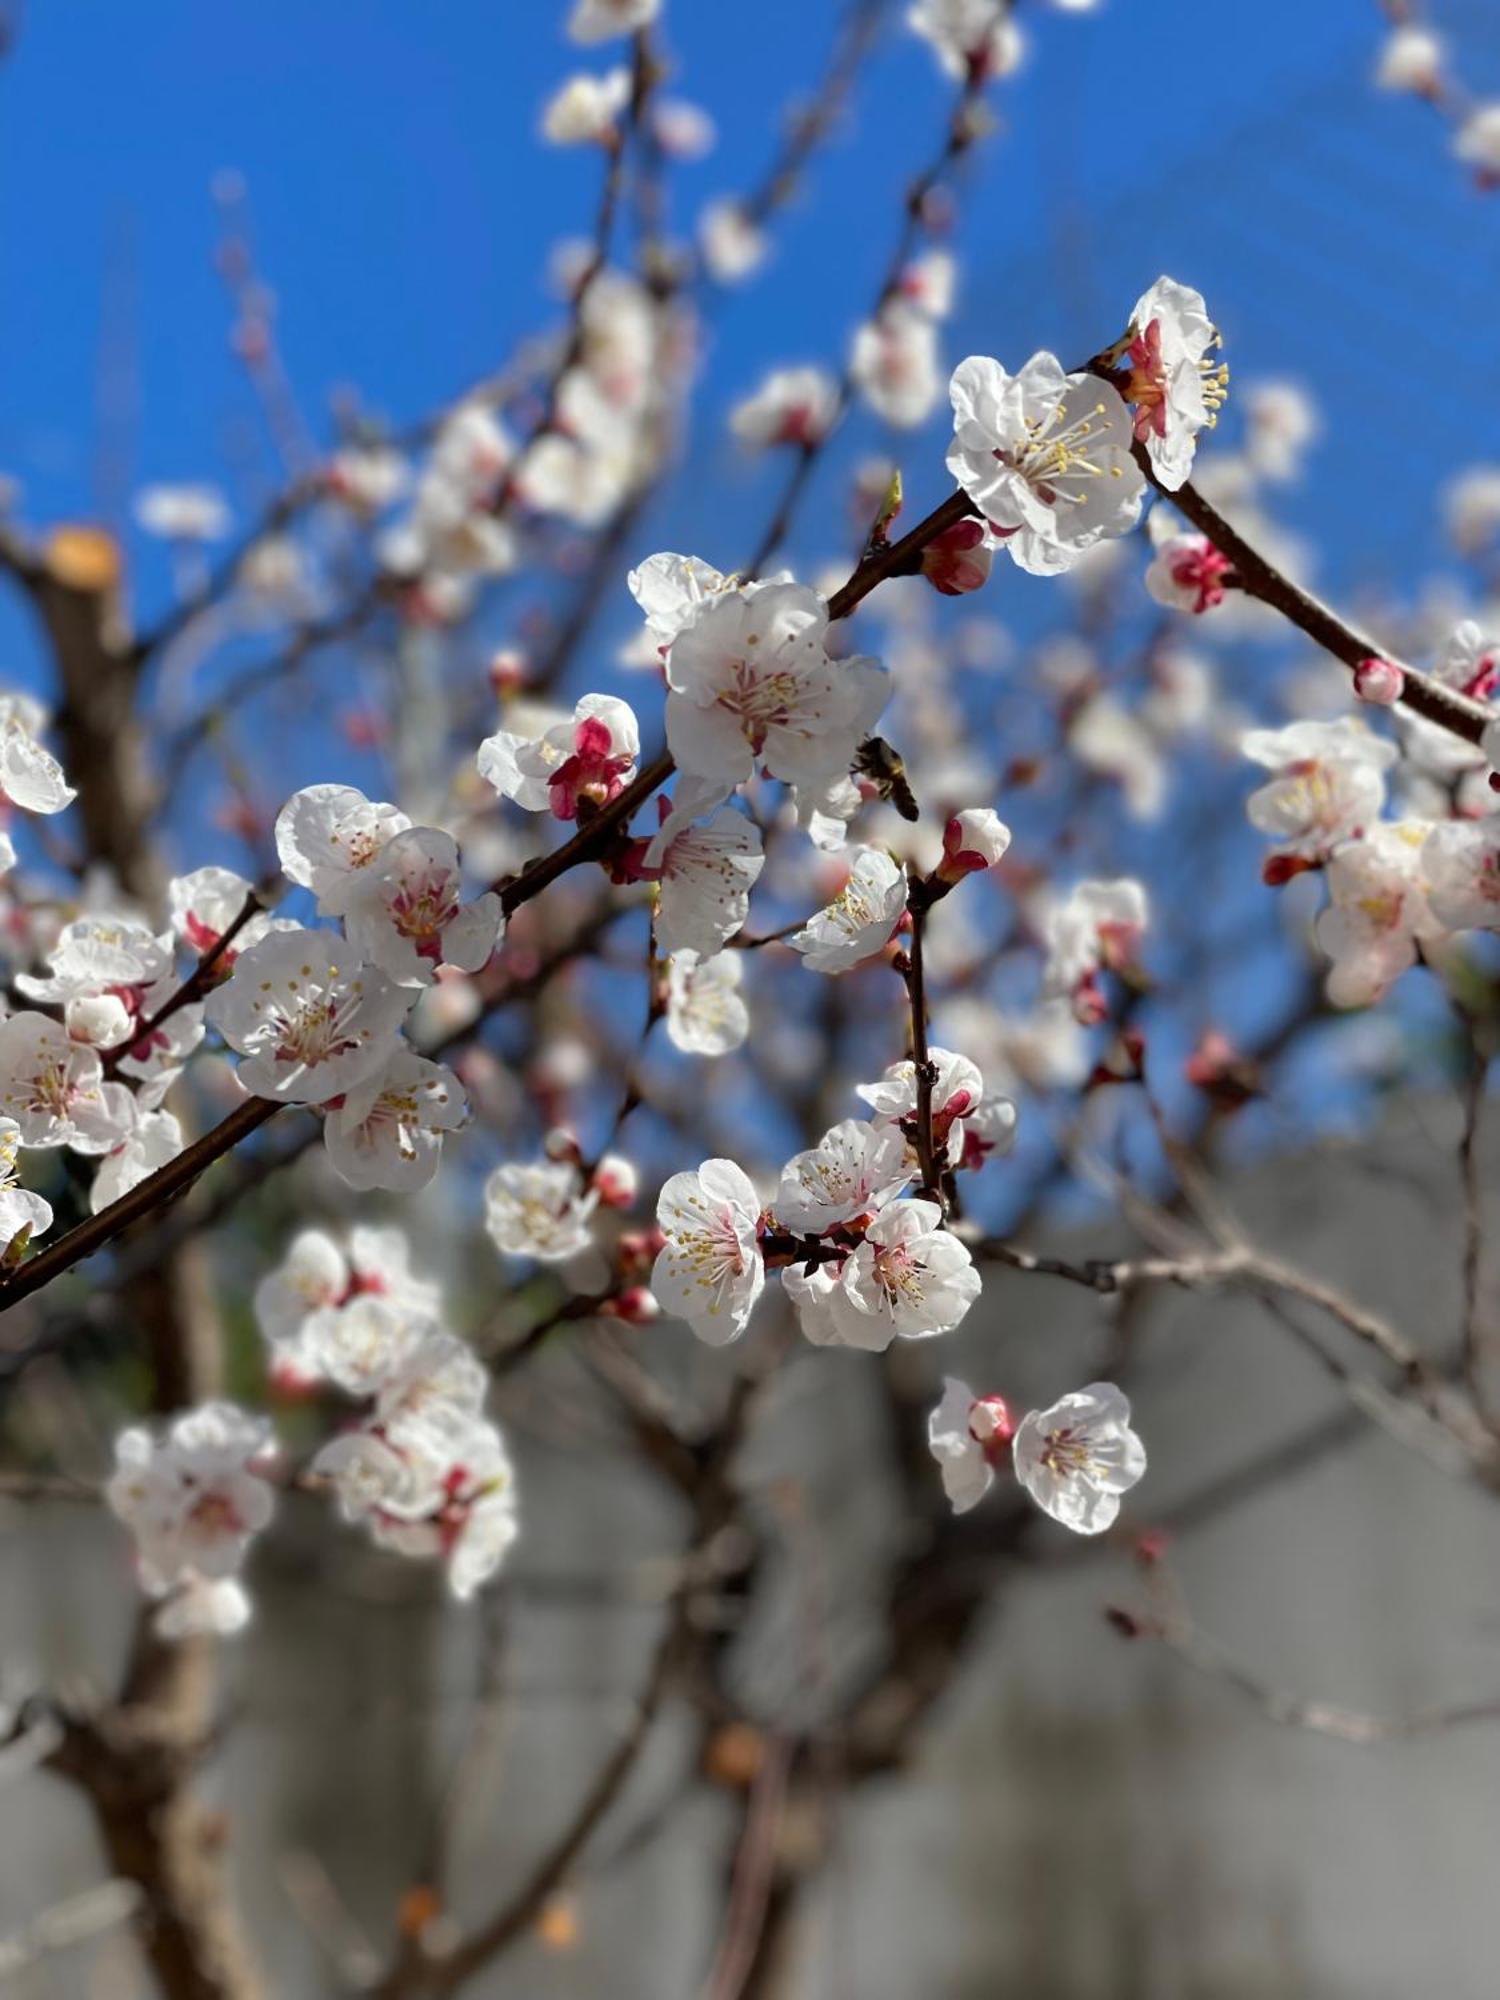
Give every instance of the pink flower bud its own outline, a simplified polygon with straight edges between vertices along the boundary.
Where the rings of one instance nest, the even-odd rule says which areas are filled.
[[[600,1160],[593,1174],[592,1184],[604,1206],[622,1209],[629,1208],[635,1200],[639,1189],[639,1173],[634,1164],[622,1154],[608,1152]]]
[[[581,1159],[581,1149],[575,1133],[567,1127],[557,1126],[547,1132],[543,1141],[543,1151],[548,1160],[577,1164]]]
[[[633,1325],[648,1324],[660,1317],[661,1309],[653,1293],[645,1285],[626,1287],[600,1309],[603,1314]]]
[[[999,1395],[989,1395],[975,1400],[969,1412],[969,1432],[984,1450],[986,1457],[998,1456],[1009,1443],[1017,1427],[1008,1403]]]
[[[985,546],[986,526],[978,519],[966,519],[958,522],[938,536],[924,549],[921,560],[922,572],[938,591],[948,595],[961,595],[980,589],[988,579],[992,563],[992,551]]]
[[[943,836],[943,856],[937,871],[940,879],[952,882],[969,873],[982,871],[998,863],[1009,848],[1011,831],[992,809],[976,808],[962,811],[948,819]]]
[[[1360,662],[1354,674],[1354,688],[1357,696],[1365,702],[1380,706],[1390,706],[1399,701],[1404,690],[1405,677],[1402,669],[1391,661],[1377,657],[1369,657]]]
[[[502,699],[519,691],[525,686],[528,673],[527,660],[518,650],[506,648],[497,651],[489,661],[488,676],[493,692]]]

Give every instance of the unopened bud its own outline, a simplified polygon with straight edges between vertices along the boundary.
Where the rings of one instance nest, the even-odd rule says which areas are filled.
[[[1014,1436],[1016,1424],[1008,1403],[999,1395],[989,1395],[975,1400],[969,1412],[969,1428],[971,1436],[984,1448],[987,1456],[1003,1449]]]
[[[963,811],[951,817],[945,826],[943,838],[943,856],[937,870],[938,878],[952,883],[968,873],[983,871],[999,862],[1010,845],[1011,831],[992,809],[977,808]]]
[[[516,693],[525,686],[528,676],[528,665],[524,656],[518,650],[506,648],[496,651],[490,660],[487,672],[491,687],[497,697],[503,699]]]
[[[1400,666],[1388,660],[1377,657],[1369,657],[1361,661],[1354,674],[1354,690],[1359,699],[1374,705],[1388,707],[1400,700],[1404,690],[1405,676]]]
[[[617,1153],[606,1153],[599,1161],[592,1178],[592,1185],[606,1207],[627,1209],[634,1203],[639,1189],[639,1171],[627,1157]]]
[[[124,1042],[132,1032],[133,1018],[130,1011],[118,996],[110,994],[76,998],[68,1002],[65,1011],[65,1025],[70,1039],[98,1049],[112,1049]]]
[[[948,595],[967,594],[983,587],[990,575],[993,553],[986,543],[986,528],[978,519],[964,519],[945,530],[923,549],[921,561],[922,573],[939,592]]]
[[[651,1323],[661,1316],[661,1307],[650,1289],[643,1285],[626,1287],[601,1308],[601,1313],[631,1325],[643,1325]]]
[[[548,1131],[543,1140],[543,1153],[550,1161],[577,1164],[582,1160],[581,1148],[576,1135],[569,1127],[557,1126]]]

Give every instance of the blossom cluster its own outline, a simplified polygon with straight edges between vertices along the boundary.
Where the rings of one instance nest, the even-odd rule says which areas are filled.
[[[515,1481],[500,1433],[485,1414],[488,1374],[471,1347],[443,1325],[439,1289],[411,1273],[407,1241],[397,1229],[355,1228],[344,1243],[315,1228],[302,1232],[257,1289],[254,1309],[267,1349],[272,1383],[284,1396],[338,1394],[360,1407],[312,1457],[303,1482],[331,1489],[344,1519],[365,1525],[376,1544],[408,1557],[442,1560],[451,1592],[464,1600],[494,1574],[516,1534]],[[141,1586],[164,1601],[157,1628],[167,1637],[239,1630],[251,1613],[240,1572],[252,1541],[271,1519],[280,1454],[271,1424],[223,1402],[209,1402],[156,1430],[138,1426],[120,1434],[107,1501],[135,1538]]]
[[[1481,747],[1473,749],[1420,719],[1402,716],[1400,740],[1378,733],[1357,717],[1293,723],[1279,729],[1247,732],[1242,752],[1271,775],[1248,799],[1249,818],[1274,843],[1264,867],[1267,881],[1278,884],[1305,872],[1321,872],[1329,898],[1315,925],[1316,942],[1328,959],[1327,996],[1339,1007],[1365,1006],[1379,1000],[1399,976],[1420,961],[1442,968],[1465,931],[1500,929],[1500,813],[1493,812],[1488,772],[1500,758],[1500,707]],[[1500,648],[1471,620],[1456,628],[1433,669],[1436,679],[1488,707],[1500,678]],[[1394,778],[1400,786],[1397,812],[1388,816],[1388,788]]]
[[[747,1174],[731,1160],[717,1159],[668,1179],[658,1200],[657,1221],[664,1240],[651,1278],[661,1309],[687,1320],[699,1337],[717,1346],[741,1335],[774,1267],[806,1337],[816,1343],[882,1351],[896,1338],[922,1338],[948,1331],[962,1320],[980,1293],[980,1280],[966,1245],[945,1224],[941,1200],[907,1191],[920,1174],[917,1065],[910,1059],[892,1065],[880,1080],[857,1089],[873,1116],[843,1121],[786,1164],[770,1202],[763,1204]],[[933,1048],[930,1128],[946,1170],[976,1169],[1012,1142],[1016,1108],[1006,1097],[986,1094],[979,1070],[964,1057]]]

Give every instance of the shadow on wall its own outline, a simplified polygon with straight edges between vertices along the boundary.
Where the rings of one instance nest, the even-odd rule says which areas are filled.
[[[1401,2000],[1440,1990],[1451,2000],[1493,2000],[1493,1857],[1500,1843],[1500,1726],[1362,1748],[1272,1724],[1231,1688],[1107,1627],[1103,1606],[1140,1598],[1127,1547],[1081,1545],[1046,1524],[1008,1580],[912,1770],[853,1792],[836,1806],[837,1841],[800,1914],[786,2000],[1197,2000]],[[425,1573],[374,1553],[308,1499],[288,1498],[256,1572],[259,1620],[230,1665],[237,1728],[213,1782],[227,1811],[251,1926],[277,1997],[317,2000],[332,1990],[330,1952],[357,1968],[361,1933],[383,1948],[462,1743],[464,1806],[452,1828],[457,1908],[490,1909],[569,1811],[624,1722],[654,1633],[662,1570],[682,1534],[674,1509],[623,1456],[549,1436],[549,1389],[574,1381],[565,1353],[511,1398],[526,1525],[507,1591],[475,1611],[445,1608]],[[1296,1693],[1391,1715],[1500,1691],[1500,1518],[1493,1501],[1367,1425],[1330,1425],[1332,1442],[1230,1506],[1204,1505],[1174,1543],[1174,1562],[1197,1621],[1262,1681]],[[694,2000],[718,1933],[731,1815],[694,1781],[694,1739],[684,1716],[662,1732],[575,1884],[576,1937],[563,1950],[530,1941],[467,1990],[479,2000]],[[1345,1286],[1436,1347],[1457,1327],[1452,1141],[1446,1106],[1409,1105],[1373,1143],[1254,1171],[1230,1191],[1255,1240]],[[1325,1370],[1250,1298],[1175,1292],[1147,1312],[1130,1379],[1153,1463],[1131,1523],[1169,1520],[1226,1474],[1349,1407]],[[759,1497],[807,1481],[796,1512],[819,1579],[816,1639],[826,1707],[881,1642],[869,1596],[900,1535],[891,1497],[863,1484],[876,1412],[863,1357],[802,1348],[783,1374],[749,1470]],[[112,1664],[131,1608],[124,1540],[91,1509],[9,1512],[0,1536],[5,1665],[60,1687]],[[1086,1379],[1105,1351],[1106,1309],[1072,1287],[997,1273],[979,1310],[931,1363],[1037,1400]],[[0,1788],[0,1934],[99,1878],[85,1815],[44,1776]],[[798,1682],[808,1582],[792,1563],[741,1642],[743,1687],[773,1721]],[[148,1992],[128,1942],[119,1935],[48,1960],[6,1986],[22,2000]],[[480,1738],[463,1735],[478,1690],[491,1702]],[[684,1370],[719,1364],[683,1345]]]

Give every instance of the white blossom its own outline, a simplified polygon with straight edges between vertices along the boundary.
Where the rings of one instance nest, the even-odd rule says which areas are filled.
[[[613,137],[619,115],[630,101],[632,85],[630,69],[620,65],[599,76],[582,73],[570,77],[550,98],[543,113],[542,128],[544,138],[557,145],[600,143]]]
[[[173,932],[200,958],[215,949],[226,932],[237,922],[255,891],[252,883],[234,871],[218,866],[207,866],[173,879],[168,886],[168,904]],[[238,953],[275,928],[286,928],[286,922],[257,911],[236,931],[234,941],[216,960],[218,970],[227,976]]]
[[[330,496],[364,518],[371,519],[385,511],[407,490],[411,470],[401,453],[377,443],[355,443],[342,448],[331,456],[324,471],[324,487]]]
[[[1315,402],[1300,384],[1283,380],[1265,380],[1249,385],[1238,398],[1246,423],[1245,457],[1250,468],[1257,477],[1275,483],[1284,483],[1299,476],[1305,451],[1320,432],[1320,416]]]
[[[725,1055],[743,1044],[749,1032],[751,1017],[739,990],[743,979],[743,954],[728,950],[702,959],[693,951],[679,951],[669,959],[667,969],[667,1034],[674,1045],[685,1052],[708,1056]]]
[[[904,1137],[897,1125],[849,1119],[833,1126],[814,1148],[797,1154],[785,1165],[772,1207],[777,1224],[796,1235],[819,1235],[837,1226],[883,1210],[909,1183],[914,1169]]]
[[[1004,547],[1022,568],[1041,575],[1063,571],[1104,537],[1125,533],[1138,517],[1145,482],[1131,455],[1132,419],[1115,388],[1089,373],[1067,374],[1053,355],[1042,351],[1012,377],[992,358],[969,357],[951,379],[956,434],[947,456],[949,470],[987,518]]]
[[[1065,1396],[1045,1410],[1029,1412],[1017,1429],[1012,1450],[1016,1474],[1032,1498],[1053,1519],[1080,1534],[1097,1534],[1109,1528],[1118,1516],[1121,1496],[1138,1482],[1146,1470],[1146,1455],[1140,1439],[1130,1428],[1130,1404],[1122,1392],[1110,1383],[1096,1383]]]
[[[1447,821],[1435,825],[1427,832],[1421,862],[1431,909],[1438,923],[1456,931],[1478,928],[1500,929],[1500,813],[1477,821]]]
[[[337,1311],[318,1311],[308,1317],[298,1348],[298,1358],[316,1380],[328,1381],[351,1396],[362,1398],[372,1396],[411,1353],[428,1329],[428,1323],[411,1313],[402,1299],[361,1291],[343,1303]]]
[[[168,540],[183,542],[208,542],[221,539],[230,531],[231,514],[224,496],[213,486],[157,484],[143,488],[136,496],[133,509],[137,523],[146,533]]]
[[[351,946],[325,933],[304,932],[271,934],[242,954],[229,980],[215,990],[205,1006],[208,1018],[240,1056],[239,1081],[253,1095],[315,1105],[344,1094],[382,1068],[394,1052],[402,1022],[415,994],[361,961]]]
[[[161,1606],[152,1622],[156,1635],[173,1642],[199,1636],[230,1637],[244,1629],[252,1615],[252,1603],[242,1584],[235,1577],[204,1579],[190,1572]]]
[[[795,583],[766,583],[731,591],[705,604],[675,638],[667,657],[666,729],[669,748],[682,770],[691,776],[732,785],[747,780],[758,766],[785,782],[818,786],[847,773],[857,746],[887,702],[887,675],[876,659],[861,657],[834,659],[827,652],[828,608],[818,593]]]
[[[713,1345],[724,1345],[742,1333],[765,1282],[765,1266],[758,1238],[760,1203],[749,1177],[733,1161],[712,1158],[695,1171],[678,1173],[665,1182],[658,1201],[657,1222],[666,1239],[652,1272],[651,1291],[664,1312],[687,1320],[698,1336]]]
[[[288,879],[311,890],[325,916],[341,915],[363,871],[369,868],[393,836],[406,830],[412,822],[392,805],[370,801],[354,787],[322,783],[302,789],[288,799],[275,822],[275,841],[281,866]]]
[[[1500,101],[1481,104],[1471,111],[1460,127],[1454,143],[1454,151],[1460,160],[1475,167],[1479,178],[1487,183],[1500,179]]]
[[[649,25],[660,13],[661,0],[576,0],[567,24],[567,32],[573,41],[583,44],[597,43],[635,32]]]
[[[496,1169],[485,1184],[486,1229],[500,1251],[546,1263],[564,1262],[590,1246],[592,1216],[599,1200],[596,1192],[582,1188],[576,1168],[567,1161],[544,1161],[535,1163],[508,1163]]]
[[[572,715],[553,722],[533,736],[502,729],[483,741],[478,752],[478,772],[502,795],[529,811],[551,811],[562,821],[577,819],[580,799],[601,807],[616,798],[634,776],[639,747],[639,728],[633,712],[626,703],[614,697],[591,693],[578,701]]]
[[[327,1116],[324,1129],[325,1148],[336,1171],[348,1184],[358,1189],[380,1188],[410,1192],[429,1185],[439,1168],[444,1134],[461,1128],[468,1119],[468,1096],[454,1072],[399,1045],[384,1067],[352,1086]]]
[[[181,1588],[235,1577],[253,1537],[267,1525],[275,1508],[272,1491],[263,1475],[273,1448],[270,1425],[228,1403],[212,1401],[178,1417],[158,1431],[139,1426],[123,1431],[115,1441],[116,1468],[106,1488],[106,1502],[135,1538],[142,1586],[153,1596],[165,1597]]]
[[[1043,990],[1048,998],[1070,997],[1080,1020],[1093,1021],[1103,1016],[1094,981],[1102,969],[1128,974],[1137,963],[1141,941],[1149,921],[1149,905],[1144,887],[1131,877],[1105,881],[1080,882],[1048,912],[1045,923],[1047,955]]]
[[[22,1142],[21,1128],[13,1118],[0,1118],[0,1265],[24,1233],[24,1242],[28,1243],[51,1227],[54,1215],[50,1205],[43,1197],[19,1185],[17,1155]]]
[[[969,1511],[983,1499],[993,1482],[998,1456],[1011,1439],[1013,1427],[1007,1405],[998,1397],[977,1398],[967,1384],[956,1378],[944,1377],[944,1397],[929,1417],[928,1438],[930,1452],[939,1464],[944,1489],[957,1515]]]
[[[697,557],[661,552],[648,558],[628,575],[627,584],[645,619],[651,662],[660,665],[669,646],[699,607],[733,587],[731,579]]]
[[[1201,293],[1164,276],[1138,300],[1131,316],[1129,341],[1124,358],[1130,372],[1122,393],[1135,409],[1135,438],[1145,447],[1160,485],[1174,491],[1183,485],[1191,471],[1199,430],[1214,425],[1226,394],[1228,369],[1208,359],[1221,342]]]
[[[1395,91],[1428,94],[1441,82],[1444,49],[1440,38],[1416,22],[1401,22],[1394,27],[1382,47],[1374,79],[1379,87]]]
[[[1476,700],[1489,701],[1500,687],[1500,643],[1490,637],[1476,620],[1464,620],[1454,629],[1435,663],[1433,671],[1436,678]]]
[[[106,916],[85,916],[63,926],[49,955],[49,976],[44,978],[23,973],[17,975],[14,984],[26,997],[42,1004],[64,1004],[72,999],[152,986],[173,969],[170,943],[156,937],[142,923]]]
[[[104,1156],[90,1189],[90,1208],[95,1214],[114,1202],[181,1153],[186,1142],[178,1118],[163,1110],[140,1111],[124,1142]]]
[[[253,1302],[257,1322],[271,1352],[274,1375],[290,1383],[314,1381],[319,1372],[310,1355],[322,1338],[319,1322],[338,1315],[364,1297],[375,1297],[398,1309],[418,1329],[433,1322],[440,1306],[438,1290],[410,1272],[408,1243],[399,1229],[359,1227],[343,1247],[322,1230],[308,1229],[295,1236],[280,1265],[258,1284]]]
[[[838,418],[841,398],[838,384],[828,371],[814,366],[774,370],[754,395],[739,403],[731,413],[730,426],[735,435],[748,445],[767,446],[782,444],[811,446],[821,442]]]
[[[888,301],[874,318],[860,326],[855,335],[848,369],[851,382],[879,418],[896,428],[911,429],[921,425],[940,401],[942,384],[937,327],[928,313],[899,296]]]
[[[1278,854],[1315,863],[1324,860],[1341,841],[1360,835],[1379,818],[1385,795],[1384,773],[1397,759],[1396,745],[1370,731],[1359,717],[1342,717],[1330,722],[1298,722],[1278,730],[1252,730],[1241,737],[1242,754],[1276,774],[1249,798],[1246,809],[1252,825],[1276,839]]]
[[[1471,554],[1483,548],[1500,530],[1500,465],[1481,465],[1467,469],[1451,482],[1444,496],[1445,519],[1448,532],[1461,554]]]
[[[942,1211],[936,1203],[911,1198],[888,1207],[869,1225],[864,1240],[846,1261],[830,1302],[837,1339],[845,1345],[882,1352],[894,1338],[925,1338],[948,1331],[962,1320],[981,1291],[980,1277],[964,1244],[942,1225]]]
[[[698,232],[700,246],[708,273],[720,284],[737,283],[750,276],[764,261],[768,247],[766,235],[739,203],[729,198],[708,204],[700,218]]]
[[[0,1113],[16,1122],[22,1146],[44,1148],[66,1146],[86,1156],[110,1152],[124,1140],[134,1123],[136,1107],[126,1086],[105,1080],[98,1052],[71,1040],[62,1024],[36,1012],[21,1012],[0,1023]]]
[[[62,811],[77,795],[66,782],[60,765],[37,739],[46,721],[45,711],[32,698],[12,691],[0,694],[0,795],[25,811],[48,815]]]
[[[1334,961],[1327,982],[1328,997],[1337,1006],[1361,1006],[1376,1002],[1399,975],[1416,962],[1419,942],[1439,928],[1428,905],[1422,873],[1423,847],[1429,830],[1424,822],[1404,821],[1376,825],[1363,839],[1350,841],[1336,849],[1325,869],[1330,901],[1316,923],[1317,944]]]
[[[467,1599],[498,1567],[517,1534],[514,1476],[498,1430],[477,1414],[465,1414],[455,1428],[433,1426],[429,1414],[351,1431],[327,1444],[314,1460],[314,1472],[332,1481],[344,1518],[367,1523],[378,1545],[414,1559],[444,1559],[450,1589],[459,1600]]]
[[[1011,0],[914,0],[906,15],[908,25],[932,46],[944,71],[960,81],[968,77],[986,79],[1007,77],[1019,66],[1024,52],[1024,40],[1012,17]]]
[[[761,830],[743,814],[726,805],[704,823],[695,823],[679,810],[671,812],[648,847],[644,861],[659,883],[656,928],[657,945],[666,956],[688,950],[709,958],[742,929],[748,915],[750,893],[765,864]]]
[[[829,974],[845,971],[880,952],[887,946],[906,909],[907,884],[905,874],[886,849],[867,847],[854,850],[848,880],[837,897],[787,940],[791,948],[802,954],[804,964],[813,971]]]
[[[977,1066],[967,1057],[935,1044],[927,1053],[935,1073],[931,1094],[933,1136],[940,1153],[955,1165],[962,1162],[965,1145],[965,1121],[978,1112],[985,1099],[984,1080]],[[910,1141],[914,1136],[918,1102],[918,1082],[914,1060],[908,1057],[890,1065],[878,1082],[856,1086],[856,1095],[869,1106],[875,1120],[904,1128]],[[915,1153],[910,1158],[915,1172]]]
[[[345,902],[345,931],[353,948],[368,962],[402,985],[427,985],[441,964],[473,974],[485,966],[500,934],[503,921],[499,896],[487,892],[468,904],[462,901],[460,860],[457,845],[448,833],[430,827],[411,827],[391,837],[375,862],[363,870]]]
[[[803,1336],[817,1346],[839,1345],[839,1336],[833,1313],[832,1296],[838,1286],[845,1258],[830,1262],[820,1262],[807,1266],[793,1264],[783,1267],[780,1272],[783,1293],[792,1306]]]
[[[1089,697],[1073,716],[1067,735],[1068,747],[1084,768],[1116,782],[1120,787],[1127,811],[1134,820],[1149,821],[1158,818],[1165,803],[1168,780],[1167,766],[1156,740],[1144,721],[1107,689]]]
[[[990,808],[970,808],[951,815],[945,824],[943,839],[943,856],[938,872],[945,879],[957,879],[965,874],[984,871],[998,863],[1008,850],[1012,838],[1010,828]]]

